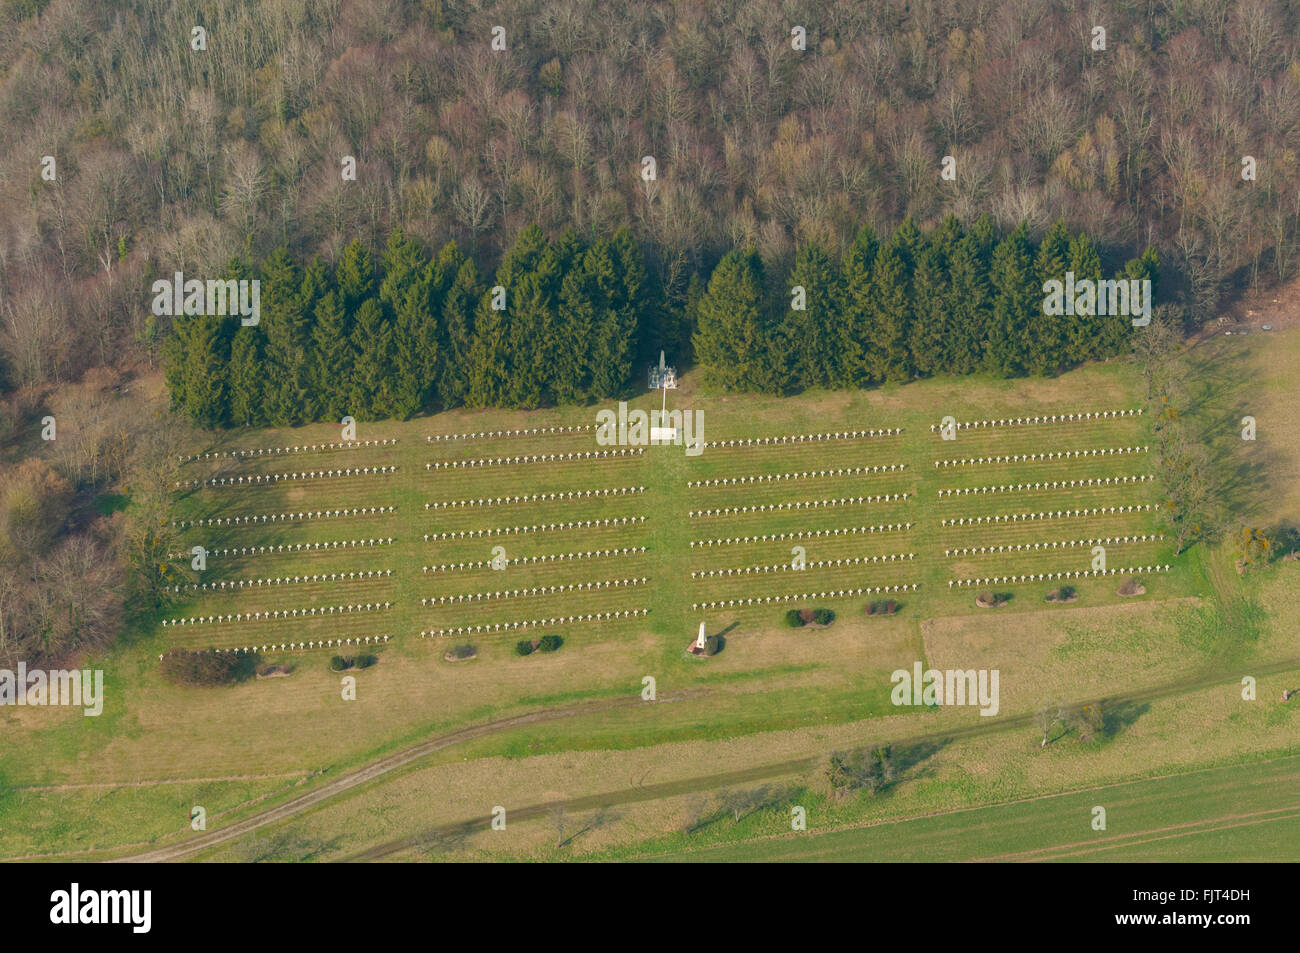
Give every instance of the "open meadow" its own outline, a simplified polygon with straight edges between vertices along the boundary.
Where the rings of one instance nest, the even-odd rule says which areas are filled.
[[[669,404],[702,414],[704,449],[598,444],[595,408],[450,413],[403,422],[361,423],[343,446],[340,426],[229,432],[190,448],[173,501],[178,563],[203,546],[207,565],[175,600],[107,659],[104,715],[34,708],[0,713],[0,858],[130,853],[185,844],[192,805],[206,808],[209,833],[248,820],[428,740],[471,728],[471,733],[323,800],[282,826],[265,823],[207,850],[226,859],[386,856],[561,856],[577,842],[590,856],[683,855],[717,838],[682,833],[682,818],[715,810],[719,793],[762,784],[769,800],[754,817],[788,816],[787,792],[814,799],[830,751],[921,738],[890,794],[837,801],[816,828],[847,827],[804,848],[769,844],[770,825],[727,823],[725,859],[869,856],[893,828],[851,825],[1033,797],[1032,807],[946,814],[907,842],[917,859],[944,859],[931,841],[967,824],[996,826],[962,856],[994,856],[1051,847],[1049,856],[1074,857],[1069,837],[998,839],[997,817],[1056,810],[1049,794],[1285,754],[1295,748],[1294,719],[1268,716],[1282,687],[1300,688],[1295,563],[1279,563],[1246,577],[1233,573],[1230,549],[1198,545],[1178,556],[1161,522],[1149,419],[1133,368],[1119,361],[1044,380],[930,380],[864,392],[818,392],[787,399],[709,395],[688,374]],[[1266,526],[1296,514],[1298,451],[1284,440],[1300,338],[1294,330],[1270,339],[1211,343],[1195,350],[1197,405],[1236,509]],[[938,669],[998,669],[1000,711],[891,704],[891,673],[917,664]],[[172,648],[248,650],[290,674],[214,689],[176,687],[158,677],[158,655]],[[1034,719],[1045,706],[1112,698],[1115,723],[1093,742],[1065,739],[1039,752]],[[451,837],[444,828],[483,817],[496,804],[528,806],[515,840]],[[604,803],[621,804],[585,841],[552,844],[556,828]],[[356,700],[344,700],[330,656],[366,653],[379,662],[355,673]],[[828,628],[787,628],[787,609],[832,610]],[[721,650],[707,658],[687,651],[701,621]],[[1259,702],[1234,701],[1252,664],[1261,668]],[[1257,445],[1234,438],[1244,412],[1261,421]],[[559,650],[519,655],[517,644],[559,635]],[[1189,731],[1206,742],[1170,754],[1169,740]],[[432,833],[415,849],[400,836],[426,824]],[[1045,597],[1068,585],[1076,598],[1052,605]],[[982,591],[1005,597],[994,609],[975,604]],[[1127,597],[1116,590],[1133,577],[1146,593]],[[1206,832],[1207,856],[1232,852]],[[475,657],[452,662],[450,649],[469,645]],[[658,407],[655,393],[631,406]]]

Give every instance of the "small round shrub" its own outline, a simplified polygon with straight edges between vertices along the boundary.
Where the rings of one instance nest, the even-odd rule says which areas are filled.
[[[518,642],[515,647],[516,654],[520,656],[529,656],[534,650],[533,642],[529,638]]]
[[[563,645],[563,639],[560,635],[549,634],[542,637],[539,642],[538,649],[543,652],[552,652],[557,650]]]
[[[831,610],[823,608],[814,609],[813,616],[813,620],[815,624],[822,625],[828,625],[834,620],[834,614]]]
[[[789,609],[785,614],[785,623],[788,627],[797,628],[801,627],[805,624],[799,609]]]

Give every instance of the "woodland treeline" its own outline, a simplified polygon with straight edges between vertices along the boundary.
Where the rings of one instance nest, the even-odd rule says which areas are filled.
[[[260,261],[283,244],[302,263],[318,255],[333,269],[354,237],[378,257],[393,226],[432,249],[452,240],[486,274],[532,222],[553,238],[571,230],[589,240],[629,227],[674,320],[648,329],[647,354],[664,347],[686,364],[693,329],[683,320],[692,276],[706,276],[731,248],[755,248],[769,274],[788,272],[797,249],[816,244],[837,260],[851,247],[864,220],[883,236],[909,216],[925,231],[952,214],[968,224],[987,212],[1001,234],[1024,222],[1035,242],[1058,220],[1093,237],[1110,268],[1154,245],[1166,269],[1165,292],[1200,320],[1214,316],[1225,291],[1294,275],[1300,191],[1295,145],[1300,131],[1300,8],[1280,0],[1190,0],[1178,3],[948,0],[810,1],[793,10],[775,0],[608,4],[590,0],[218,0],[198,7],[175,0],[5,0],[0,3],[0,360],[8,386],[74,379],[89,365],[153,360],[170,328],[150,314],[146,270],[216,276],[234,256]],[[506,50],[491,50],[492,27],[504,25]],[[1242,180],[1242,157],[1257,160],[1256,179]],[[955,158],[955,180],[940,179],[941,159]],[[793,50],[790,30],[805,27],[806,50]],[[342,178],[344,156],[357,159],[356,181]],[[192,49],[192,30],[204,26],[207,49]],[[655,180],[641,177],[644,156],[656,158]],[[57,178],[41,177],[45,155],[56,159]],[[1094,27],[1105,27],[1105,49],[1094,49]]]
[[[199,425],[285,425],[318,420],[406,418],[423,409],[500,406],[529,408],[558,403],[580,403],[621,393],[629,382],[647,302],[642,254],[627,229],[587,245],[571,232],[552,243],[536,226],[523,230],[489,283],[453,241],[432,255],[397,229],[391,234],[377,267],[361,241],[349,243],[334,270],[317,257],[301,269],[282,247],[249,273],[235,262],[226,277],[261,280],[261,316],[256,327],[220,316],[179,317],[166,349],[166,376],[173,402]]]
[[[922,376],[984,372],[1003,377],[1046,374],[1090,360],[1103,360],[1126,352],[1133,323],[1125,316],[1049,316],[1044,313],[1044,282],[1062,281],[1067,272],[1095,282],[1106,276],[1096,243],[1086,234],[1071,235],[1062,221],[1052,226],[1039,244],[1032,240],[1025,222],[1000,239],[989,217],[981,215],[968,232],[950,215],[927,237],[908,218],[882,242],[870,226],[863,227],[841,259],[817,244],[799,247],[787,278],[773,283],[766,278],[763,260],[755,250],[736,250],[723,257],[701,294],[692,294],[689,306],[696,358],[708,376],[725,388],[782,393],[813,387],[861,387]],[[1158,282],[1158,255],[1150,247],[1113,276],[1151,281],[1153,294]]]
[[[232,262],[224,277],[261,280],[261,315],[256,327],[222,315],[178,317],[166,348],[166,376],[173,403],[201,426],[288,425],[320,420],[406,418],[420,411],[466,406],[528,408],[625,396],[641,380],[640,341],[668,307],[648,279],[642,253],[627,228],[588,244],[571,231],[551,242],[536,225],[524,229],[489,281],[452,241],[433,254],[395,228],[377,264],[360,241],[350,243],[333,270],[318,257],[300,267],[282,247],[254,268]],[[967,231],[951,216],[926,237],[909,218],[881,242],[870,226],[863,227],[841,260],[814,243],[798,249],[789,274],[767,276],[760,254],[750,248],[726,254],[706,282],[694,282],[685,309],[700,367],[724,389],[784,394],[812,387],[861,387],[937,373],[1041,374],[1125,352],[1132,325],[1128,316],[1045,316],[1043,284],[1072,272],[1078,280],[1104,277],[1096,242],[1058,222],[1035,244],[1024,223],[1000,239],[987,215]],[[1150,248],[1118,273],[1123,278],[1158,280],[1156,253]]]

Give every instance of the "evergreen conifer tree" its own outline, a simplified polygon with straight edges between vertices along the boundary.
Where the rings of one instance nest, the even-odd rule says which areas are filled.
[[[843,258],[840,287],[841,299],[838,344],[839,359],[834,379],[837,386],[854,387],[865,387],[875,382],[873,363],[870,358],[870,331],[872,316],[872,273],[880,243],[870,226],[863,226]]]
[[[754,249],[736,249],[723,256],[697,306],[698,325],[693,341],[696,358],[716,384],[727,390],[754,390],[761,386],[764,370],[765,349],[769,344],[765,318],[764,265]]]
[[[1033,247],[1029,240],[1027,226],[1023,222],[1000,243],[994,251],[991,270],[991,284],[993,291],[993,304],[989,328],[986,369],[1000,377],[1016,376],[1025,372],[1027,351],[1025,344],[1026,325],[1035,313],[1042,317],[1042,293],[1035,281]]]

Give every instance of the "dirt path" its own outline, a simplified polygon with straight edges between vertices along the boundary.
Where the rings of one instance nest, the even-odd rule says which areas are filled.
[[[829,752],[820,752],[810,756],[737,771],[706,775],[652,785],[643,785],[582,797],[540,803],[512,810],[509,817],[514,821],[542,818],[560,809],[571,813],[660,799],[690,793],[805,774],[815,769]],[[1300,665],[1300,658],[1254,668],[1248,673],[1203,675],[1134,692],[1100,699],[1105,706],[1147,702],[1240,680],[1242,674],[1263,675],[1296,670]],[[891,741],[896,748],[902,749],[925,743],[948,742],[1015,730],[1030,730],[1036,717],[1032,712],[1007,718],[983,719],[970,725],[908,738],[863,738],[863,745]],[[348,856],[345,861],[380,860],[429,840],[475,832],[489,828],[491,817],[482,816],[432,828],[419,837],[408,837],[373,846]],[[1096,697],[1077,701],[1079,705],[1096,701]]]
[[[159,862],[177,860],[276,822],[289,819],[320,803],[398,770],[428,755],[452,746],[521,726],[574,717],[643,704],[658,704],[685,696],[677,695],[652,703],[643,702],[637,697],[539,711],[485,723],[439,736],[378,760],[364,767],[343,775],[311,791],[224,828],[201,834],[183,842],[113,859],[132,862]]]
[[[297,771],[284,773],[212,776],[163,779],[151,779],[128,781],[114,781],[23,786],[15,786],[12,791],[54,792],[84,789],[144,787],[221,782],[234,782],[260,780],[277,780],[291,778],[305,778],[311,775],[312,771]]]

